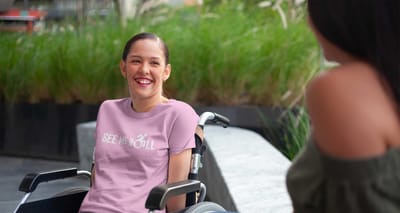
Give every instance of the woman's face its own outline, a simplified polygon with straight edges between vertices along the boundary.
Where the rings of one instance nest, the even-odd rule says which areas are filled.
[[[150,100],[161,100],[162,94],[162,86],[164,81],[168,79],[171,71],[171,67],[170,64],[166,64],[164,53],[159,42],[151,39],[141,39],[132,44],[132,45],[125,61],[121,59],[120,68],[122,74],[127,80],[130,94],[133,101]]]

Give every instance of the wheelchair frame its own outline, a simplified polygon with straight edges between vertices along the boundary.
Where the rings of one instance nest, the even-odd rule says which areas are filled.
[[[205,211],[209,212],[214,211],[225,211],[225,209],[219,205],[214,203],[205,201],[206,191],[206,186],[198,180],[198,172],[202,166],[202,157],[203,153],[206,149],[202,139],[195,133],[195,137],[196,147],[192,148],[191,167],[187,180],[156,186],[150,191],[145,204],[145,208],[152,212],[164,209],[169,198],[177,195],[186,194],[186,208],[178,212],[183,213],[187,211],[193,213],[199,213]],[[46,206],[46,210],[56,209],[60,213],[78,212],[81,203],[87,192],[86,188],[70,191],[65,191],[53,197],[42,200],[27,202],[29,198],[40,183],[52,181],[67,178],[81,176],[91,177],[91,172],[74,168],[64,169],[38,173],[30,173],[26,175],[20,183],[19,190],[26,193],[16,207],[13,213],[36,212],[43,212],[42,205]],[[200,115],[198,125],[203,131],[205,124],[209,121],[215,124],[222,125],[224,128],[228,126],[230,122],[228,118],[219,114],[212,112],[205,112]],[[59,205],[67,205],[63,202],[79,202],[72,207],[68,206],[72,209],[66,210],[57,209]]]

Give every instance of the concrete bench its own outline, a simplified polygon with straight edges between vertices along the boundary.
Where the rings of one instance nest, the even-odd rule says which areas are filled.
[[[97,122],[93,121],[91,122],[87,122],[78,124],[76,128],[77,136],[78,149],[79,159],[79,168],[85,170],[90,170],[93,157],[93,151],[95,144],[95,133],[96,123]]]
[[[207,149],[204,155],[204,166],[200,171],[200,179],[204,182],[207,187],[207,195],[209,199],[221,205],[228,210],[244,213],[248,212],[251,213],[258,212],[269,213],[292,213],[291,202],[287,193],[285,183],[285,175],[287,170],[290,165],[290,161],[274,147],[260,135],[252,131],[240,128],[233,127],[223,128],[219,126],[207,125],[205,128],[205,134]],[[80,161],[80,168],[88,170],[91,164],[94,141],[95,122],[90,122],[77,125],[78,145]]]

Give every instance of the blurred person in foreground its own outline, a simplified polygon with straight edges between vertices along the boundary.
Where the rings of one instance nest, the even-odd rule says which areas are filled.
[[[287,174],[287,187],[292,200],[295,213],[400,213],[400,64],[400,1],[396,0],[308,0],[308,22],[327,60],[337,62],[338,66],[320,73],[310,81],[306,91],[306,104],[312,125],[310,139],[303,149],[295,158]]]

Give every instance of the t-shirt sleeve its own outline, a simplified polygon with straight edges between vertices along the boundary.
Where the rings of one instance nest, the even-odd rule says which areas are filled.
[[[177,116],[172,127],[169,139],[169,149],[170,154],[176,154],[186,149],[193,148],[195,147],[195,131],[199,117],[196,113],[189,105],[184,107],[180,107],[178,113],[177,111]]]

